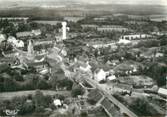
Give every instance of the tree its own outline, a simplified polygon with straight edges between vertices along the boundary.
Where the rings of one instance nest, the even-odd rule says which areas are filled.
[[[147,75],[152,78],[157,82],[158,86],[162,86],[166,85],[166,79],[167,67],[166,66],[162,66],[157,63],[154,63],[148,67],[150,68],[146,70],[145,73]]]
[[[21,23],[19,23],[18,28],[17,32],[18,30],[18,32],[29,31],[31,30],[31,28],[29,24]]]
[[[49,105],[53,102],[52,97],[48,95],[46,96],[44,96],[42,92],[39,90],[38,89],[35,93],[35,94],[32,99],[35,106],[36,113],[37,112],[43,112],[44,108],[49,107]]]
[[[4,90],[7,91],[16,91],[18,87],[18,86],[15,81],[14,79],[10,78],[4,78],[3,87]]]
[[[57,86],[62,88],[66,87],[68,89],[66,90],[71,90],[73,85],[73,82],[72,81],[67,79],[62,79],[64,80],[58,80],[57,82]]]
[[[34,103],[36,108],[40,107],[45,105],[45,98],[43,94],[40,90],[37,90],[35,93],[34,97],[33,98]]]
[[[44,112],[44,106],[38,106],[35,108],[35,112],[40,113]]]
[[[164,36],[159,37],[160,42],[160,46],[162,46],[167,45],[167,36],[166,35],[162,35]]]
[[[23,78],[20,70],[11,70],[14,72],[11,74],[16,81],[24,81],[24,79]]]
[[[38,23],[34,22],[32,22],[29,24],[32,29],[38,29],[39,28]]]
[[[47,84],[46,80],[42,79],[41,78],[37,84],[37,88],[40,89],[49,89],[50,87],[48,83]]]
[[[44,105],[48,107],[51,103],[52,105],[53,100],[51,96],[49,95],[47,95],[43,98],[45,98],[45,104],[47,105]]]
[[[78,86],[74,88],[74,90],[73,88],[71,93],[73,97],[77,97],[79,95],[83,95],[84,94],[84,90],[80,87]]]
[[[19,114],[23,115],[34,112],[35,108],[34,104],[31,102],[25,102],[20,108],[19,110]]]
[[[138,99],[135,100],[130,106],[131,109],[134,110],[135,113],[140,116],[151,116],[159,114],[155,111],[157,110],[155,110],[151,107],[147,101],[148,100],[138,98]]]

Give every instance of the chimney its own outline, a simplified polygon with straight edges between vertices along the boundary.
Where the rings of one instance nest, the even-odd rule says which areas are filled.
[[[62,22],[62,40],[65,40],[66,38],[66,31],[67,27],[66,29],[67,22]]]

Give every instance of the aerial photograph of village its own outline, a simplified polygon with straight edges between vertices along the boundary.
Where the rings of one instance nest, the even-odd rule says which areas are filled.
[[[0,117],[167,117],[167,26],[167,0],[0,0]]]

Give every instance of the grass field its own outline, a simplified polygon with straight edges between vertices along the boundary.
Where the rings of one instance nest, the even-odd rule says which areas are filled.
[[[36,90],[32,90],[30,91],[23,91],[9,92],[0,93],[0,100],[9,100],[15,97],[27,96],[31,94],[34,95]],[[51,95],[52,96],[57,94],[61,94],[65,96],[70,96],[71,95],[70,91],[59,91],[45,90],[41,90],[41,93],[42,91],[44,95]]]

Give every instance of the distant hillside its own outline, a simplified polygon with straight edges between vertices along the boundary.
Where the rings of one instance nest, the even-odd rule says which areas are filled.
[[[0,16],[26,16],[36,18],[36,17],[53,18],[60,16],[76,16],[95,15],[102,15],[106,14],[119,13],[137,15],[167,15],[167,8],[164,6],[143,5],[87,5],[75,4],[77,3],[68,5],[68,3],[67,2],[64,6],[60,5],[54,5],[36,6],[25,6],[23,7],[15,5],[14,7],[0,9]]]

